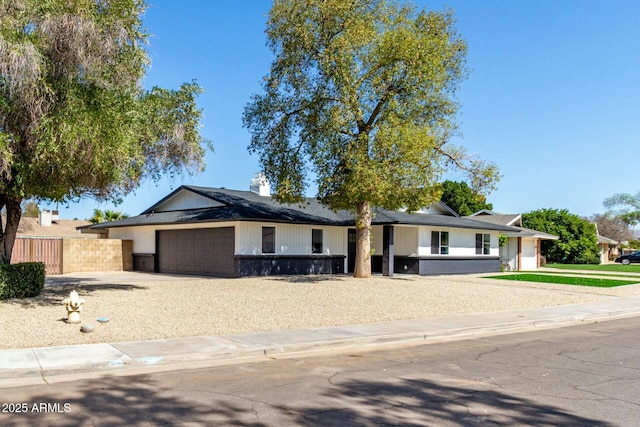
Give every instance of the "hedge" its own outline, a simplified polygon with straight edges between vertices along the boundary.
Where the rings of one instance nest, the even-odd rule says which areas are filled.
[[[27,262],[29,263],[8,264],[0,264],[0,300],[4,300],[14,298],[29,298],[38,296],[44,290],[45,270],[45,265],[40,262]]]

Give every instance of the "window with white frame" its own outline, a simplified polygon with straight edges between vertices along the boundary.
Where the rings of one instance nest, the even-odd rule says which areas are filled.
[[[444,255],[449,254],[449,232],[445,231],[431,231],[431,254],[439,254]]]
[[[490,234],[477,233],[475,242],[476,252],[477,255],[490,255]]]

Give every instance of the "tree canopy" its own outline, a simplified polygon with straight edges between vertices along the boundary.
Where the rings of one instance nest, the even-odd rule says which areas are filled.
[[[481,210],[492,210],[494,205],[486,202],[486,196],[473,191],[466,182],[457,182],[448,180],[442,183],[442,194],[440,200],[460,215],[465,216],[470,215]]]
[[[606,199],[603,203],[605,207],[611,210],[609,213],[618,217],[628,225],[630,226],[634,226],[640,223],[640,191],[634,195],[626,193],[618,193]],[[613,208],[619,208],[617,211]]]
[[[24,203],[22,215],[25,217],[36,218],[38,218],[40,214],[40,210],[36,201],[26,201],[28,202]]]
[[[540,209],[522,215],[522,223],[524,227],[559,236],[559,240],[542,240],[541,245],[541,252],[546,258],[548,262],[553,262],[571,264],[599,264],[596,229],[594,224],[564,209],[560,210],[554,209]]]
[[[0,3],[0,206],[7,209],[7,227],[0,226],[0,262],[8,263],[20,216],[20,201],[27,198],[61,201],[87,196],[117,200],[137,187],[143,178],[158,179],[163,173],[198,172],[204,167],[203,158],[207,143],[199,133],[201,115],[194,98],[202,91],[196,83],[185,83],[177,90],[158,88],[144,90],[141,83],[149,62],[144,46],[148,35],[140,23],[145,7],[144,0],[4,0]]]
[[[603,214],[595,214],[590,217],[589,220],[597,225],[598,231],[600,235],[617,241],[627,241],[633,238],[633,234],[628,224],[619,217],[609,213]]]
[[[381,0],[275,0],[267,21],[267,43],[275,56],[269,73],[264,80],[262,93],[253,95],[244,112],[243,121],[251,134],[250,151],[259,155],[263,172],[274,188],[276,199],[285,202],[300,202],[309,184],[307,176],[314,175],[320,200],[333,209],[348,209],[356,212],[356,277],[370,276],[370,229],[372,208],[397,209],[403,207],[412,212],[439,199],[437,184],[445,170],[453,166],[468,172],[473,189],[491,188],[498,176],[496,167],[467,154],[463,148],[451,145],[450,138],[456,131],[456,117],[459,106],[455,94],[459,84],[468,75],[465,66],[466,44],[456,31],[453,12],[417,11],[413,5]]]

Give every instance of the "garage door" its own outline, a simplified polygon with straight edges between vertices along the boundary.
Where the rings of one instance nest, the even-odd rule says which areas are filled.
[[[234,276],[234,228],[230,227],[220,228],[181,230],[168,230],[158,231],[157,237],[158,259],[159,272],[164,273],[192,274],[218,276]]]

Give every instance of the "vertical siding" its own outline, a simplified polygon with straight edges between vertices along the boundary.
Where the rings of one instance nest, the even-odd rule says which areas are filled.
[[[347,255],[347,228],[343,227],[301,225],[289,224],[241,222],[236,228],[236,255],[258,255],[262,253],[262,244],[261,239],[263,226],[276,227],[276,255],[312,255],[312,229],[323,229],[323,255]]]

